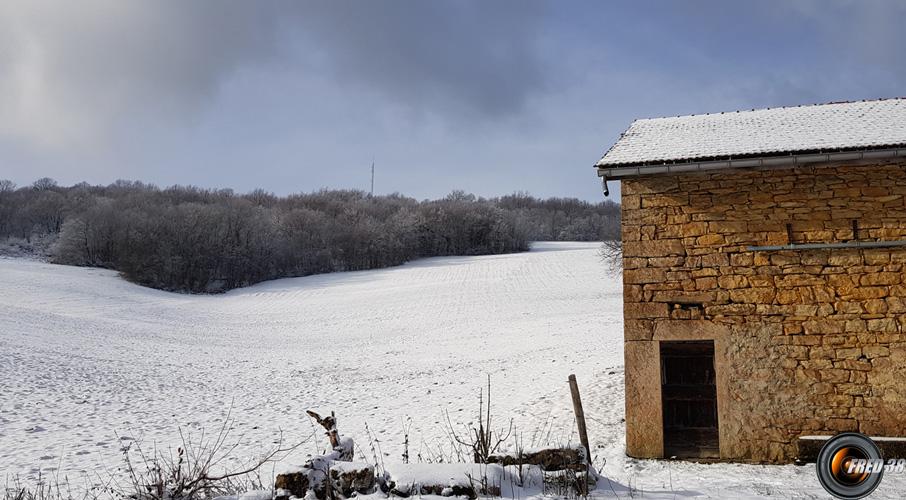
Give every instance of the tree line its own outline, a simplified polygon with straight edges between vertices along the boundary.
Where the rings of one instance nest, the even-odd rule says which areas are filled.
[[[275,278],[386,267],[401,264],[418,257],[493,254],[526,251],[531,240],[569,240],[592,241],[615,238],[619,231],[619,206],[610,201],[594,204],[576,199],[554,198],[543,200],[521,193],[488,200],[456,190],[443,199],[422,201],[396,194],[377,196],[354,190],[327,190],[279,197],[259,189],[242,195],[227,189],[204,189],[192,186],[175,186],[163,189],[140,182],[122,180],[106,186],[79,184],[65,188],[45,177],[26,187],[17,188],[12,182],[0,180],[0,240],[51,241],[45,253],[55,263],[116,269],[127,279],[146,286],[172,291],[219,292]]]

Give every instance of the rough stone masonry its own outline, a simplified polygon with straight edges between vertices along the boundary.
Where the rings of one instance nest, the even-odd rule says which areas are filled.
[[[836,243],[852,241],[890,241],[906,239],[906,162],[901,160],[870,164],[827,165],[766,170],[745,170],[638,177],[622,180],[627,452],[636,457],[664,456],[660,385],[659,341],[714,339],[721,459],[766,462],[789,462],[797,456],[797,436],[854,431],[883,436],[906,436],[906,247],[765,251],[748,251],[747,247],[789,244],[788,223],[793,243]]]

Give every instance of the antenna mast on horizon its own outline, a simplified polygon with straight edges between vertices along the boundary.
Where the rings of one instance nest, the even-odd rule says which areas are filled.
[[[371,167],[371,182],[370,197],[373,197],[374,191],[374,180],[375,164],[373,159]]]

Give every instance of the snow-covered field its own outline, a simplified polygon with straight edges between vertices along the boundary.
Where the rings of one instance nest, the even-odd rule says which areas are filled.
[[[178,428],[197,436],[201,429],[217,430],[230,407],[241,443],[235,454],[240,462],[269,447],[282,430],[286,441],[311,440],[286,460],[297,464],[326,441],[303,412],[311,408],[336,410],[341,433],[353,437],[366,458],[371,459],[367,423],[388,463],[400,461],[407,425],[411,458],[429,458],[450,449],[444,428],[446,410],[456,425],[473,420],[477,411],[478,393],[491,375],[493,412],[501,427],[512,417],[525,443],[576,441],[566,376],[575,372],[580,383],[593,447],[609,481],[596,493],[604,496],[737,498],[741,497],[826,498],[811,468],[628,460],[623,454],[622,319],[620,279],[609,274],[597,256],[597,245],[584,243],[539,243],[527,254],[423,259],[397,268],[277,280],[216,296],[181,295],[146,289],[123,281],[112,271],[59,266],[17,259],[0,259],[0,471],[25,478],[48,473],[68,476],[72,483],[119,467],[122,446],[134,438],[161,446],[176,444]],[[906,483],[897,477],[886,477],[875,495],[898,498]]]

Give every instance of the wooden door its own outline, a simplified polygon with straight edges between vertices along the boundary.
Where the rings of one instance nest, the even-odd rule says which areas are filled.
[[[719,458],[719,443],[716,386],[714,363],[714,342],[710,341],[681,341],[660,343],[662,397],[665,456],[683,458]]]

